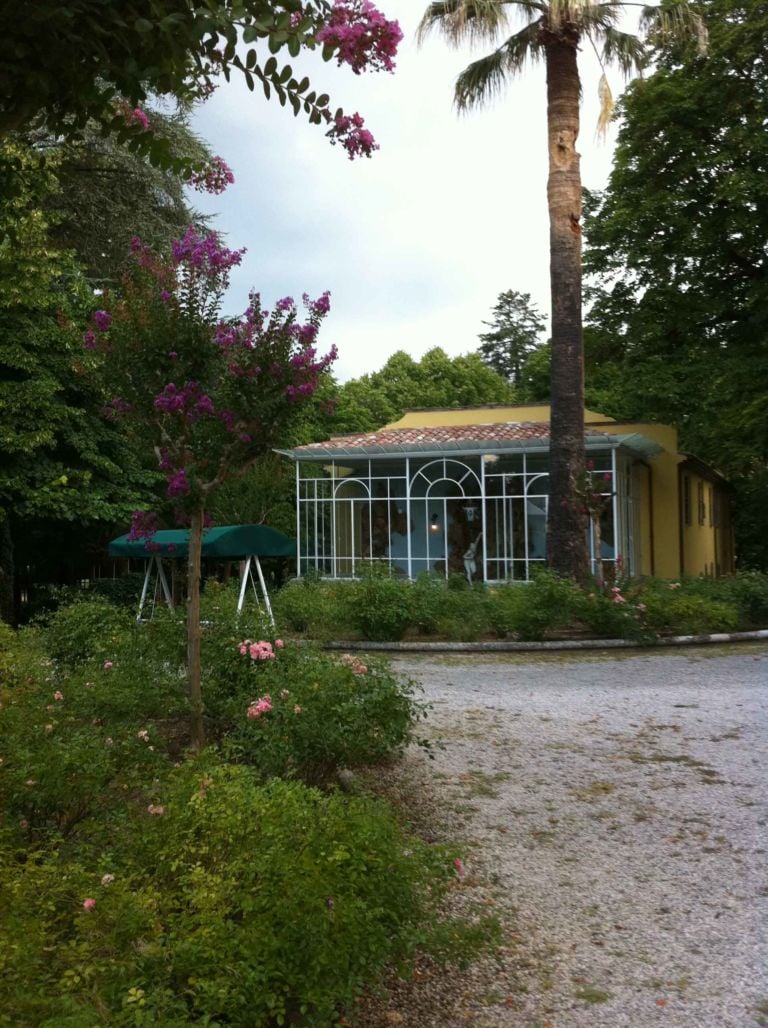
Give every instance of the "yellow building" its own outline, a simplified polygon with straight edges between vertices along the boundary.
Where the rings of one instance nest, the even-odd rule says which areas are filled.
[[[528,405],[409,410],[400,420],[372,433],[343,436],[281,452],[296,462],[299,575],[310,570],[329,577],[355,577],[363,567],[376,562],[412,579],[423,572],[460,573],[488,582],[526,580],[535,566],[545,565],[548,494],[549,405]],[[646,423],[622,423],[585,409],[585,440],[595,512],[588,536],[593,570],[601,563],[608,576],[620,568],[630,574],[676,578],[682,575],[719,575],[733,571],[733,550],[727,482],[699,460],[678,452],[676,428]]]

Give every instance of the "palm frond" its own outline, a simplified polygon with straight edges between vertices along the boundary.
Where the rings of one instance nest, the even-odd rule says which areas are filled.
[[[503,45],[487,56],[472,63],[458,76],[455,86],[454,101],[458,110],[464,112],[488,102],[500,92],[508,77],[513,76],[521,71],[528,60],[535,61],[541,58],[543,48],[540,39],[540,18],[529,24],[509,38]]]
[[[616,64],[626,77],[636,72],[642,73],[648,58],[646,46],[643,41],[633,34],[620,31],[608,25],[602,25],[595,34],[595,43],[599,50],[600,58],[604,64]]]
[[[694,38],[700,54],[705,54],[708,49],[708,31],[700,14],[684,0],[677,0],[677,2],[666,4],[662,7],[644,6],[641,16],[641,27],[652,41],[656,39],[662,42],[674,39]]]
[[[605,72],[602,73],[598,87],[598,95],[600,103],[600,111],[596,131],[596,135],[598,139],[605,139],[608,127],[612,119],[615,106],[613,95]]]
[[[456,46],[466,42],[475,43],[495,40],[507,21],[504,5],[500,0],[435,0],[427,8],[417,29],[417,40],[420,45],[433,29],[439,30],[451,45]]]

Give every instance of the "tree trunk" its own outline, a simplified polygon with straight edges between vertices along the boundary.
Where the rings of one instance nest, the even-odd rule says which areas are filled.
[[[576,493],[577,484],[583,476],[585,459],[584,430],[584,366],[582,329],[581,258],[581,185],[579,157],[575,147],[579,129],[580,84],[577,63],[578,32],[566,24],[554,32],[544,33],[547,72],[549,165],[548,202],[550,225],[550,271],[552,310],[550,465],[550,493],[547,532],[547,553],[549,566],[558,574],[581,579],[588,574],[586,513]]]
[[[7,512],[0,523],[0,620],[14,626],[17,622],[16,614],[14,553],[10,520],[10,513]]]
[[[203,523],[204,513],[202,509],[192,514],[190,526],[187,585],[187,663],[188,685],[191,708],[191,734],[193,750],[199,752],[205,747],[205,733],[201,678],[201,634],[200,611],[201,559]]]

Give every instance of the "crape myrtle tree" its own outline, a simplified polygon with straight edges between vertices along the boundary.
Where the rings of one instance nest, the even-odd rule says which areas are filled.
[[[454,97],[458,111],[467,111],[493,98],[510,78],[520,73],[528,61],[543,60],[546,69],[549,172],[547,189],[550,233],[550,271],[552,314],[551,361],[550,497],[547,530],[548,562],[557,574],[584,578],[588,569],[586,518],[576,493],[585,472],[581,259],[581,176],[576,142],[579,132],[579,108],[581,89],[578,54],[584,44],[593,46],[604,63],[615,62],[625,74],[641,69],[646,59],[646,46],[639,37],[619,30],[617,24],[627,5],[614,0],[435,0],[426,10],[419,29],[422,40],[433,29],[440,29],[455,46],[464,41],[496,43],[508,31],[508,13],[518,13],[524,26],[504,39],[491,53],[469,65],[457,78]],[[641,7],[641,29],[647,37],[681,33],[697,35],[703,46],[705,41],[702,19],[687,3],[673,0],[660,7]],[[610,92],[604,74],[601,83],[604,122],[611,114]]]
[[[105,295],[84,336],[84,346],[104,388],[106,415],[124,424],[134,444],[153,450],[165,479],[165,505],[176,523],[190,526],[187,591],[187,655],[193,743],[199,749],[204,743],[200,656],[200,587],[201,549],[207,510],[217,490],[229,479],[243,474],[281,439],[298,410],[312,398],[336,351],[319,357],[315,346],[319,327],[330,306],[327,292],[314,301],[304,295],[305,320],[300,320],[296,302],[289,297],[278,300],[268,312],[257,293],[251,294],[249,306],[241,318],[220,318],[220,305],[231,267],[240,263],[243,251],[226,249],[215,234],[200,234],[191,227],[182,239],[173,241],[170,256],[162,256],[135,238],[132,269],[125,276],[120,293]],[[150,539],[160,523],[159,512],[136,511],[130,533]]]
[[[42,125],[62,137],[78,137],[91,123],[149,156],[153,163],[181,168],[195,166],[188,156],[173,154],[166,138],[153,132],[142,111],[150,95],[187,103],[205,98],[214,89],[218,78],[240,73],[251,91],[260,86],[268,100],[274,96],[297,115],[303,111],[311,123],[325,126],[332,142],[340,142],[351,156],[369,155],[376,145],[359,114],[347,115],[341,109],[331,112],[328,95],[311,90],[309,79],[293,73],[291,66],[277,58],[286,53],[295,59],[303,49],[320,49],[324,59],[349,64],[357,74],[367,69],[392,69],[395,52],[402,35],[397,22],[389,21],[367,0],[238,0],[237,4],[224,0],[139,0],[127,5],[121,0],[41,0],[24,6],[23,17],[12,3],[0,4],[0,36],[5,44],[0,69],[0,135]]]

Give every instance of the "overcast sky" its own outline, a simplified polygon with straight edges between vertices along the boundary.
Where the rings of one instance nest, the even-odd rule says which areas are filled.
[[[413,36],[424,5],[403,0],[380,0],[381,10],[399,20],[404,33],[395,73],[355,74],[311,57],[291,63],[310,74],[313,87],[331,94],[331,106],[361,113],[381,148],[371,159],[348,160],[341,146],[331,147],[322,129],[248,89],[237,77],[221,86],[195,116],[194,129],[231,165],[237,181],[221,196],[194,198],[199,208],[213,214],[230,247],[248,247],[242,266],[234,272],[226,313],[238,313],[246,307],[248,292],[254,286],[269,303],[285,295],[331,291],[331,311],[320,336],[322,347],[339,346],[335,375],[342,381],[378,369],[399,348],[416,358],[437,345],[453,356],[478,349],[478,337],[499,293],[509,288],[529,293],[541,312],[549,316],[545,79],[543,65],[532,65],[488,108],[460,117],[452,107],[453,81],[474,54],[450,49],[437,34],[418,50]],[[591,53],[582,53],[583,102],[580,147],[584,186],[602,188],[610,168],[613,134],[604,142],[596,142],[598,68]],[[610,76],[615,95],[622,85],[617,71]]]

